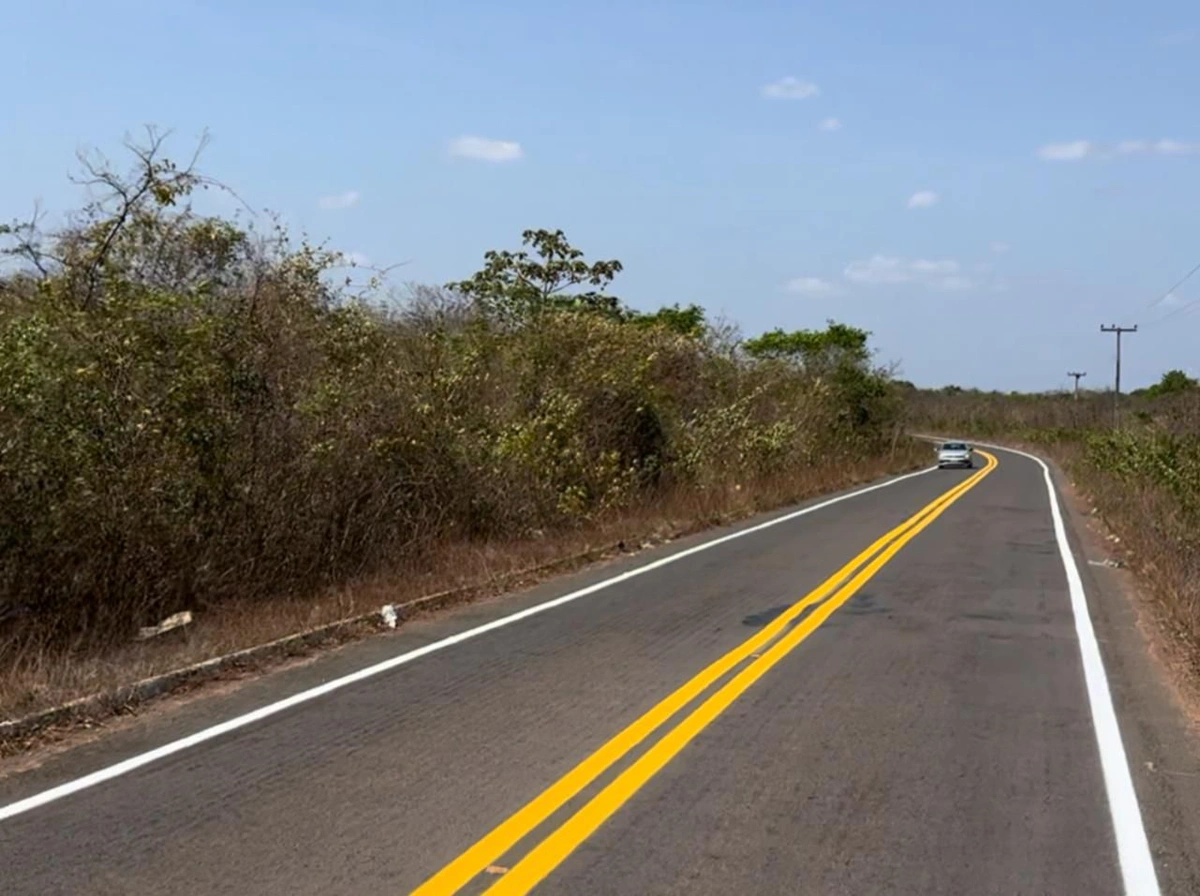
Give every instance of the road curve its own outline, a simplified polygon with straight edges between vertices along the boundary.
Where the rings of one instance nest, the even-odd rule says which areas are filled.
[[[7,894],[443,894],[458,893],[669,894],[1158,894],[1196,892],[1189,837],[1168,829],[1192,820],[1183,801],[1139,778],[1149,716],[1133,688],[1116,681],[1116,716],[1083,593],[1091,574],[1074,580],[1042,467],[1033,459],[997,451],[973,471],[930,471],[799,513],[777,514],[722,533],[708,533],[514,596],[448,613],[168,713],[152,713],[127,729],[0,780],[0,892]],[[1122,675],[1137,665],[1115,657]]]

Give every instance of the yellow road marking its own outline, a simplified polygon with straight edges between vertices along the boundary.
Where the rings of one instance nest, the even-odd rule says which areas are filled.
[[[803,641],[852,596],[884,565],[963,494],[990,473],[997,463],[992,455],[981,452],[988,460],[987,466],[964,484],[964,488],[899,537],[763,655],[740,672],[668,732],[639,759],[515,865],[504,878],[485,891],[485,896],[518,896],[529,892],[693,739],[751,686]]]
[[[455,893],[683,708],[748,657],[759,657],[656,744],[655,751],[692,721],[733,685],[745,680],[744,686],[661,761],[664,765],[688,740],[823,621],[837,606],[823,613],[824,605],[770,650],[763,649],[811,606],[824,600],[838,585],[878,553],[880,557],[847,583],[830,602],[842,603],[904,544],[996,466],[996,458],[981,451],[988,465],[970,478],[951,489],[881,537],[749,640],[723,655],[620,732],[582,762],[415,890],[411,896],[448,896]],[[596,818],[594,826],[579,825],[577,820],[616,785],[644,763],[651,751],[505,875],[488,893],[523,893],[536,884],[645,781],[640,782],[601,816],[593,810],[586,819]],[[560,837],[569,828],[572,833],[588,828],[581,838],[561,852],[572,836]],[[762,663],[761,670],[747,681],[743,677]],[[791,645],[778,654],[781,645]],[[795,632],[805,632],[798,640]]]

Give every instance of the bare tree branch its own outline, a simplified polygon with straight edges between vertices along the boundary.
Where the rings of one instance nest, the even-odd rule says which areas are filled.
[[[39,202],[35,202],[32,213],[26,221],[15,220],[9,225],[0,225],[0,236],[6,236],[13,240],[13,245],[0,251],[0,255],[21,259],[31,265],[43,280],[51,274],[47,263],[57,261],[54,257],[44,251],[42,247],[42,233],[40,225],[45,214]]]
[[[147,126],[145,141],[140,144],[127,137],[123,144],[135,157],[135,168],[128,176],[117,173],[107,158],[99,152],[79,153],[79,160],[84,175],[71,177],[73,182],[89,188],[103,188],[103,195],[92,200],[84,215],[103,227],[104,232],[95,247],[84,256],[81,276],[83,287],[82,306],[91,307],[97,301],[101,275],[118,240],[135,218],[142,213],[156,215],[159,210],[175,205],[180,198],[189,195],[198,185],[205,188],[212,186],[227,190],[224,186],[197,173],[196,166],[209,141],[207,132],[202,134],[187,165],[181,169],[161,154],[170,131],[161,132],[153,126]]]

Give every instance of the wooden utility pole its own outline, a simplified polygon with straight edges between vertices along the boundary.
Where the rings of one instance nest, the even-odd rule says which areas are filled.
[[[1087,375],[1086,372],[1067,371],[1067,375],[1074,378],[1074,396],[1076,400],[1078,400],[1079,394],[1079,379]]]
[[[1116,333],[1116,348],[1115,381],[1113,410],[1114,418],[1114,428],[1119,426],[1120,374],[1121,368],[1121,334],[1137,332],[1137,325],[1130,327],[1122,327],[1118,325],[1105,326],[1101,324],[1100,331]]]

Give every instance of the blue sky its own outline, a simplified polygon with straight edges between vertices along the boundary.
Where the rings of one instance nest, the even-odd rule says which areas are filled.
[[[515,248],[525,227],[560,228],[591,257],[623,260],[615,292],[636,308],[694,301],[739,323],[748,335],[770,328],[819,326],[830,316],[871,330],[880,356],[919,384],[1038,389],[1067,385],[1066,369],[1086,369],[1088,386],[1111,382],[1113,339],[1098,332],[1101,323],[1139,323],[1142,331],[1125,339],[1125,384],[1142,386],[1172,366],[1200,375],[1200,273],[1164,302],[1154,302],[1200,259],[1200,9],[1183,0],[974,3],[844,0],[834,3],[615,0],[611,3],[314,0],[117,0],[103,4],[42,0],[5,9],[6,54],[15,53],[0,150],[0,214],[21,216],[39,196],[53,212],[78,203],[67,178],[79,146],[96,146],[116,157],[122,137],[148,123],[175,130],[171,148],[183,157],[204,128],[213,136],[201,166],[256,206],[278,210],[291,225],[382,265],[408,261],[393,278],[436,283],[471,274],[487,248]]]

